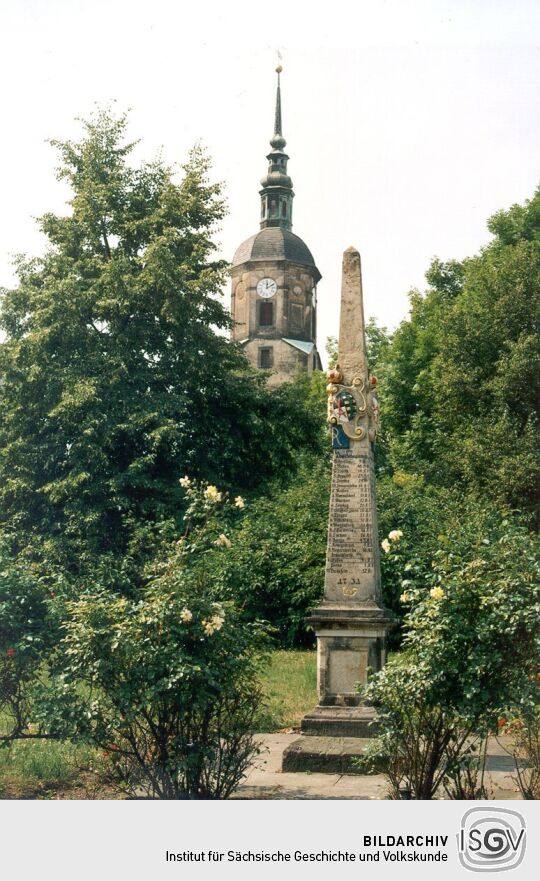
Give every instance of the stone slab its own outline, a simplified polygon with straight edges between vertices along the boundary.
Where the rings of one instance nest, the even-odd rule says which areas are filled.
[[[298,733],[281,733],[261,734],[257,738],[263,751],[250,768],[246,777],[233,795],[234,799],[277,800],[318,800],[322,799],[375,800],[388,798],[388,787],[383,774],[365,775],[359,774],[299,773],[283,773],[281,770],[283,751],[298,739]],[[492,756],[500,761],[505,755],[504,749],[500,748],[498,742],[490,739],[488,750],[488,770],[486,774],[486,782],[491,798],[507,800],[520,799],[519,791],[513,779],[514,775],[510,769],[490,768]]]
[[[328,736],[301,736],[287,747],[283,754],[282,771],[287,772],[311,772],[337,774],[366,774],[366,769],[360,764],[370,742],[369,738],[344,737]]]
[[[304,716],[301,723],[301,730],[303,735],[326,737],[371,738],[379,732],[374,707],[362,705],[360,706],[319,706]]]

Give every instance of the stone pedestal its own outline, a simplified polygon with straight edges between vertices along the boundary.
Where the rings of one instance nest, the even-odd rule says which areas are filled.
[[[376,606],[358,606],[324,603],[314,611],[309,620],[317,635],[317,654],[318,706],[303,718],[301,728],[303,734],[346,737],[370,737],[376,732],[375,710],[363,701],[358,688],[367,684],[368,668],[379,671],[384,664],[386,655],[385,641],[387,632],[392,623],[384,609]]]
[[[394,622],[382,602],[373,451],[378,425],[378,405],[376,395],[376,380],[368,375],[365,340],[360,255],[351,247],[344,253],[340,324],[339,365],[328,373],[328,418],[334,450],[324,591],[323,603],[312,612],[309,621],[317,635],[318,706],[302,720],[302,734],[313,737],[366,738],[376,733],[375,711],[362,699],[362,687],[367,686],[368,668],[378,672],[384,664],[386,634]],[[301,770],[302,755],[309,755],[309,769],[314,770],[317,749],[299,743],[291,745],[295,767]],[[321,764],[328,765],[327,749]],[[284,768],[290,763],[285,752]]]
[[[376,715],[374,709],[362,697],[361,689],[367,685],[369,667],[373,672],[382,669],[386,659],[386,636],[393,623],[392,617],[383,607],[349,606],[324,603],[314,611],[309,620],[315,630],[317,638],[317,657],[318,705],[302,719],[301,730],[303,735],[367,738],[377,733]]]
[[[317,670],[319,705],[324,706],[357,706],[360,702],[357,684],[367,685],[367,669],[380,670],[385,662],[385,638],[390,623],[384,609],[380,608],[350,607],[322,604],[309,619],[317,635]]]

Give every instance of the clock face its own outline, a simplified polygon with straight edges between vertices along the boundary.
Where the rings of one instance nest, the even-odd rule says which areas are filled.
[[[258,282],[256,290],[259,295],[264,298],[269,298],[275,295],[277,291],[277,285],[275,281],[271,278],[267,277],[262,279]]]

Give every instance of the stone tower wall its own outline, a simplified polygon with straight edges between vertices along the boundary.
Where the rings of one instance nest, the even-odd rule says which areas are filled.
[[[232,338],[239,341],[249,340],[245,344],[246,354],[253,365],[262,368],[260,349],[271,349],[272,359],[270,384],[274,385],[290,380],[301,368],[310,372],[319,365],[315,347],[308,355],[284,341],[283,337],[315,344],[316,336],[316,306],[313,299],[319,272],[313,267],[286,261],[257,261],[246,262],[234,268],[232,274],[232,291],[231,310],[234,322]],[[257,292],[257,283],[266,276],[275,280],[278,289],[275,295],[265,301]],[[261,302],[273,303],[273,324],[269,326],[260,324],[259,313]]]

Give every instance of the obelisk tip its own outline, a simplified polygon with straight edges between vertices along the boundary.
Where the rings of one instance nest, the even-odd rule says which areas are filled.
[[[360,272],[361,260],[360,254],[358,250],[352,246],[351,246],[344,251],[342,261],[344,274],[350,274],[351,272],[355,275]]]

